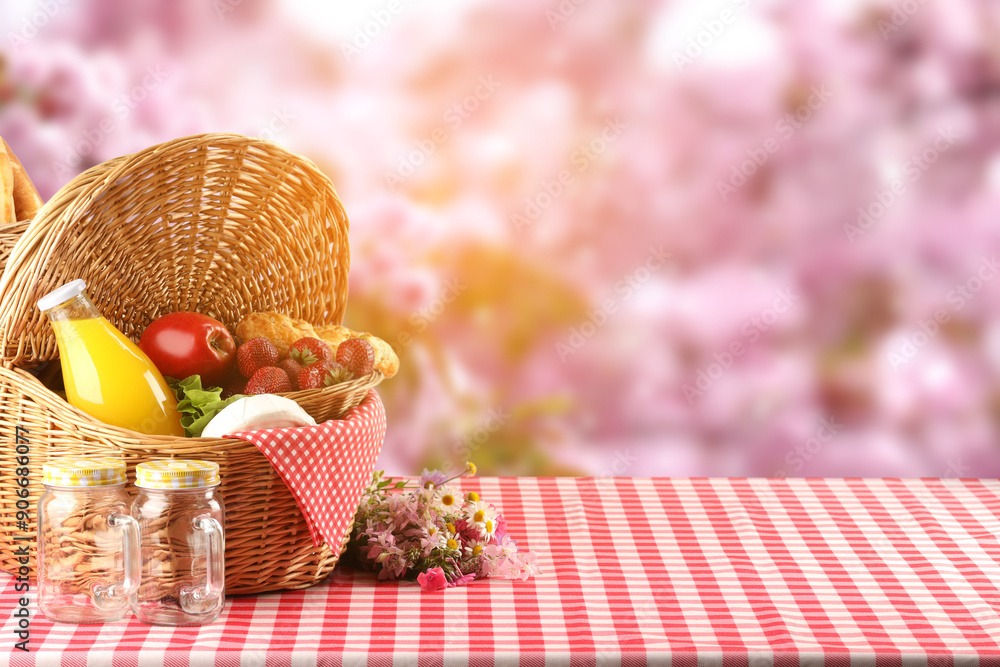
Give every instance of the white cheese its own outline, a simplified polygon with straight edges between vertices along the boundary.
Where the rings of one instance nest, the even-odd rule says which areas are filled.
[[[269,394],[263,394],[243,398],[226,407],[215,416],[203,430],[202,437],[219,438],[227,434],[256,430],[305,426],[316,424],[315,420],[294,401],[287,398]]]

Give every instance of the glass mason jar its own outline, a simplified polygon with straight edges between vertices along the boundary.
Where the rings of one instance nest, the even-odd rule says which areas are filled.
[[[156,625],[201,625],[214,621],[222,611],[225,602],[224,531],[224,507],[217,489],[220,481],[218,464],[206,461],[184,460],[164,460],[139,464],[136,468],[137,495],[132,504],[132,513],[139,523],[141,584],[132,601],[133,612],[143,622]]]
[[[126,468],[123,460],[110,457],[66,457],[43,464],[43,483],[45,490],[38,503],[37,518],[38,531],[37,546],[38,605],[41,612],[52,621],[70,623],[95,623],[120,620],[129,609],[129,600],[138,587],[138,524],[129,514],[129,499],[125,492]]]

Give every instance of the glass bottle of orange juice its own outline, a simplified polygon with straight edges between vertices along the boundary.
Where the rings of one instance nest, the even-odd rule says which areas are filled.
[[[71,404],[103,422],[146,434],[184,436],[174,394],[159,371],[141,349],[127,338],[98,311],[87,295],[85,282],[78,279],[64,285],[41,298],[37,306],[47,315],[56,335],[67,398]]]

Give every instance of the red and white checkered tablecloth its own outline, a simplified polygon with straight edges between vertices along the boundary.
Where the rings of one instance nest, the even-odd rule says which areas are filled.
[[[327,582],[307,590],[232,598],[218,623],[196,628],[152,628],[132,619],[101,626],[54,625],[32,611],[29,654],[14,650],[14,580],[2,580],[0,663],[16,665],[209,665],[470,664],[616,664],[731,665],[1000,665],[1000,480],[864,480],[482,478],[462,482],[502,508],[511,534],[537,553],[544,574],[526,582],[489,580],[428,595],[412,582],[378,583],[368,574],[338,568]]]

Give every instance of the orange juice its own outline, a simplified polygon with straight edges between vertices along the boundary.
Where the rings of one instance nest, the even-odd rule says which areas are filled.
[[[174,394],[144,352],[102,317],[93,319],[52,321],[59,345],[67,399],[73,405],[104,422],[147,434],[183,436],[184,432],[181,426]]]
[[[39,300],[39,307],[49,318],[57,339],[67,398],[71,404],[106,423],[150,435],[184,436],[174,394],[145,353],[102,316],[84,291],[86,285],[81,279],[61,287]]]

